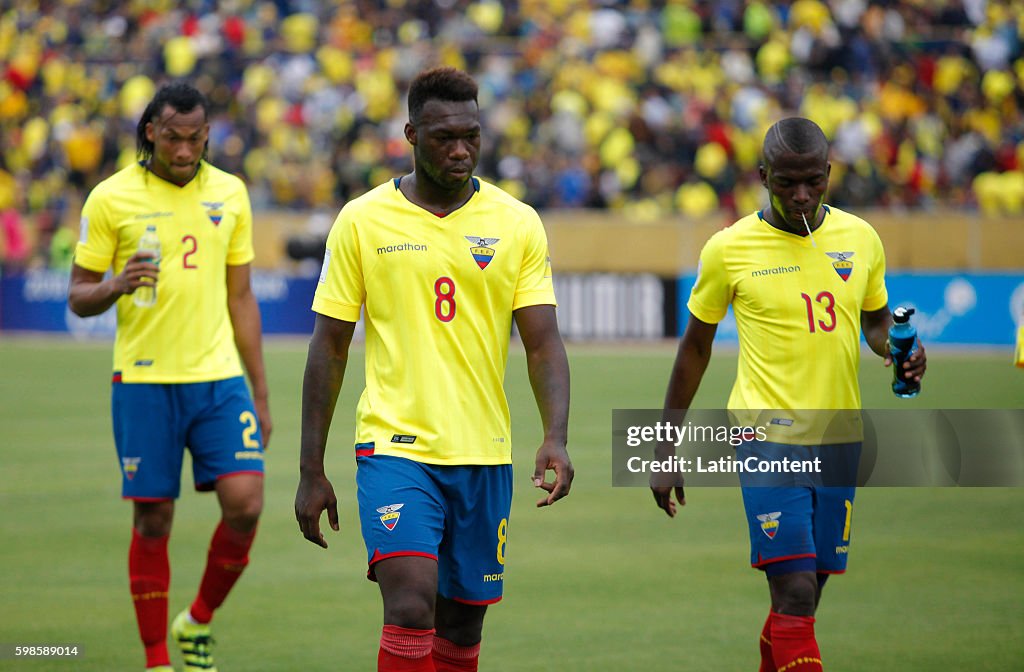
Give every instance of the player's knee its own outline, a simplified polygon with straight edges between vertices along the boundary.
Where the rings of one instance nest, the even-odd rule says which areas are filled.
[[[170,534],[173,518],[174,506],[173,501],[163,501],[161,502],[135,502],[133,516],[133,523],[136,531],[143,537],[162,537]]]
[[[460,646],[472,646],[480,642],[482,633],[483,622],[487,607],[483,605],[469,605],[438,596],[435,618],[435,625],[438,635]]]
[[[777,612],[789,615],[800,616],[814,616],[818,597],[818,586],[816,578],[813,573],[794,573],[771,578],[772,585],[773,607]]]
[[[224,522],[233,529],[244,532],[248,532],[255,529],[261,515],[263,506],[262,497],[252,497],[235,503],[231,506],[224,508],[223,514]]]
[[[816,610],[817,599],[814,591],[809,592],[800,590],[785,594],[781,597],[779,606],[777,610],[780,613],[796,616],[813,616]]]
[[[434,606],[433,601],[422,595],[411,593],[399,596],[386,602],[385,607],[384,620],[385,624],[394,625],[405,628],[420,629],[430,629],[434,627]]]

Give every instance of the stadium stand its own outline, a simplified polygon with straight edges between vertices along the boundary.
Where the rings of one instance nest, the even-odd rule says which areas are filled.
[[[831,201],[839,206],[937,210],[979,210],[987,215],[1020,215],[1024,209],[1024,63],[1022,52],[1024,3],[1019,0],[892,0],[879,4],[858,0],[638,0],[634,2],[409,0],[327,2],[234,0],[17,2],[0,15],[0,212],[5,212],[1,250],[16,250],[0,257],[6,264],[67,265],[81,198],[97,181],[134,158],[134,121],[157,85],[172,78],[189,78],[210,97],[214,107],[209,151],[217,165],[246,177],[256,208],[332,213],[347,199],[410,167],[402,131],[405,113],[401,92],[424,63],[443,63],[466,68],[481,82],[486,140],[479,172],[540,209],[587,208],[620,211],[627,221],[652,221],[671,215],[696,220],[721,211],[723,220],[756,207],[762,191],[756,176],[757,153],[766,126],[786,113],[814,117],[834,143]],[[26,255],[21,239],[28,237],[36,251]]]

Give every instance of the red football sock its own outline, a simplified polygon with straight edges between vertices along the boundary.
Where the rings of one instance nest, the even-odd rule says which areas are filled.
[[[191,617],[198,623],[210,623],[214,611],[223,603],[229,592],[249,562],[248,553],[251,547],[256,533],[255,529],[250,532],[239,532],[230,527],[222,520],[215,531],[209,548],[207,564],[197,596],[190,608]]]
[[[771,630],[771,611],[766,620],[760,636],[760,652],[761,660],[759,672],[776,672],[772,651]]]
[[[769,615],[772,652],[777,672],[822,672],[823,668],[819,649],[814,634],[814,625],[815,621],[814,617],[785,615],[773,612]]]
[[[167,548],[169,536],[157,537],[144,537],[133,528],[128,560],[130,585],[140,636],[145,648],[147,667],[170,664],[166,638],[170,568]]]
[[[480,652],[480,643],[470,646],[459,646],[446,639],[436,636],[433,640],[433,659],[436,672],[477,672]]]
[[[437,672],[431,656],[435,629],[424,630],[404,628],[396,625],[384,625],[380,642],[380,648],[378,656],[378,672]]]

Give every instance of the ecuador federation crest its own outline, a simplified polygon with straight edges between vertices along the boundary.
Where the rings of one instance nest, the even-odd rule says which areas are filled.
[[[854,254],[851,250],[844,252],[825,252],[829,257],[836,260],[831,264],[841,279],[845,282],[849,279],[853,269],[853,262],[849,260]]]
[[[398,503],[377,508],[376,511],[381,514],[380,519],[383,525],[390,531],[394,529],[401,515],[399,511],[404,505],[404,503]]]
[[[778,519],[781,517],[781,512],[770,512],[772,513],[758,514],[756,517],[761,523],[760,527],[764,533],[769,539],[773,539],[776,535],[780,524]]]
[[[493,258],[496,251],[490,247],[499,242],[499,238],[488,238],[472,236],[465,236],[466,239],[474,245],[470,249],[472,256],[481,270],[485,269]]]
[[[206,209],[206,214],[215,226],[219,226],[223,216],[223,202],[200,202]]]
[[[125,477],[129,480],[133,480],[133,479],[138,471],[141,460],[141,457],[122,457],[122,469]]]

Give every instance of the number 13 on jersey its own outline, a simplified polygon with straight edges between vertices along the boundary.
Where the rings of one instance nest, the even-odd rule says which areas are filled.
[[[804,301],[807,313],[808,326],[810,333],[815,333],[816,329],[816,325],[822,332],[830,332],[835,329],[837,322],[835,310],[835,298],[829,291],[823,291],[818,293],[814,300],[818,304],[825,314],[826,320],[815,319],[815,309],[810,296],[805,293],[801,293],[801,297]]]

